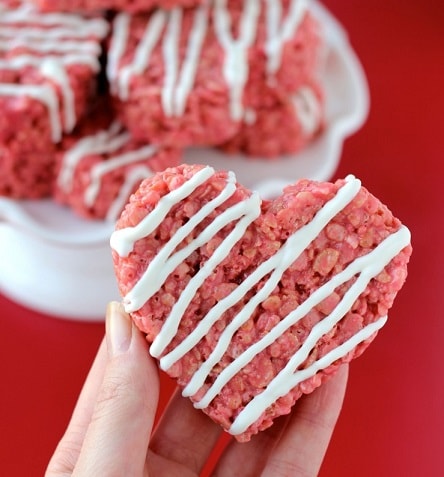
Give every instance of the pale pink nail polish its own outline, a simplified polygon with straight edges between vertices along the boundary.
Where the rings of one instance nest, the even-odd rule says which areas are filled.
[[[124,310],[122,304],[115,302],[110,302],[108,305],[106,315],[106,333],[109,356],[115,356],[126,352],[129,348],[132,336],[132,323],[130,318]]]

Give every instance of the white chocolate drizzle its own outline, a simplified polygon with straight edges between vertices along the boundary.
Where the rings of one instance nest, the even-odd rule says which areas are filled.
[[[386,315],[373,322],[363,328],[349,339],[316,361],[305,369],[297,370],[293,366],[289,365],[269,384],[264,392],[259,394],[252,399],[239,414],[235,419],[229,430],[232,435],[238,435],[242,433],[259,418],[262,413],[279,398],[286,395],[293,388],[303,381],[312,377],[318,372],[326,368],[339,359],[345,356],[359,344],[371,338],[377,331],[383,327],[387,320]]]
[[[192,242],[193,246],[185,252],[192,251],[206,243],[221,229],[234,220],[238,220],[234,228],[220,244],[216,251],[205,263],[199,271],[188,284],[181,294],[180,298],[174,306],[162,329],[154,341],[150,349],[151,354],[156,357],[159,357],[166,347],[174,337],[179,326],[181,318],[185,312],[187,307],[191,302],[199,288],[215,269],[226,257],[229,253],[234,245],[242,238],[249,224],[255,220],[260,213],[260,200],[258,195],[254,193],[251,197],[242,203],[238,203],[225,211],[213,221],[211,225]],[[172,264],[176,265],[182,257],[178,254],[174,258],[178,259]]]
[[[289,13],[283,21],[282,16],[282,2],[274,0],[265,0],[267,8],[266,22],[267,28],[267,41],[265,46],[265,50],[267,55],[267,73],[271,75],[275,74],[278,70],[281,64],[284,45],[294,37],[298,28],[301,23],[308,8],[308,0],[290,0]]]
[[[247,364],[261,351],[271,344],[286,331],[300,320],[312,309],[331,294],[336,288],[358,275],[356,282],[349,289],[330,315],[314,326],[304,343],[286,366],[287,374],[280,378],[279,374],[275,379],[279,382],[287,382],[289,378],[288,373],[289,368],[296,373],[298,367],[306,360],[310,352],[321,337],[333,329],[351,308],[358,297],[364,291],[371,279],[381,272],[391,259],[401,251],[409,242],[409,236],[407,229],[403,228],[391,235],[375,248],[372,252],[357,259],[328,282],[312,293],[310,297],[282,320],[260,340],[249,348],[221,372],[214,383],[200,402],[196,403],[196,407],[205,408],[229,380]],[[228,349],[229,339],[222,336],[218,342]],[[205,362],[193,378],[197,375],[201,369],[206,367]],[[292,386],[281,395],[286,395]],[[234,326],[235,331],[240,327]],[[192,392],[185,395],[194,395]]]
[[[64,131],[70,133],[74,128],[76,123],[75,106],[75,100],[72,88],[71,88],[68,76],[66,70],[62,64],[54,58],[45,58],[42,63],[40,69],[41,74],[58,84],[61,90],[63,105],[62,110],[64,113]]]
[[[159,290],[172,271],[195,250],[206,243],[223,228],[235,220],[239,220],[234,229],[229,235],[230,239],[224,241],[218,254],[213,257],[205,269],[200,271],[194,278],[194,283],[190,285],[184,296],[189,296],[190,290],[195,288],[194,284],[204,280],[207,273],[211,273],[211,265],[215,268],[244,233],[249,223],[255,220],[260,213],[260,200],[257,194],[253,194],[249,199],[228,208],[220,215],[193,240],[177,252],[173,253],[176,248],[192,231],[198,225],[235,192],[235,175],[230,172],[226,186],[219,195],[202,207],[186,224],[182,226],[152,261],[134,288],[125,296],[123,301],[127,312],[136,311],[152,296]],[[215,173],[211,167],[205,167],[177,189],[172,191],[161,199],[154,210],[149,214],[135,227],[122,229],[113,233],[111,237],[111,247],[123,257],[130,253],[136,241],[150,234],[163,220],[171,208],[193,192],[198,187],[204,183]],[[152,348],[154,352],[163,334]],[[169,323],[176,319],[173,315]],[[154,272],[156,280],[151,279]],[[165,328],[165,335],[170,325]]]
[[[133,227],[124,228],[116,231],[111,235],[110,242],[111,247],[122,257],[128,256],[131,252],[136,242],[152,233],[167,215],[172,207],[187,197],[198,187],[204,183],[214,174],[214,170],[210,167],[205,167],[192,176],[193,177],[176,189],[161,198],[152,212],[145,217],[140,223]]]
[[[108,153],[114,152],[120,148],[130,140],[129,133],[123,132],[120,123],[116,121],[112,124],[108,130],[102,130],[95,134],[81,138],[75,145],[65,152],[61,165],[57,180],[58,186],[66,193],[71,192],[75,170],[80,160],[86,155]]]
[[[231,115],[234,120],[241,120],[243,113],[243,92],[248,79],[249,72],[248,63],[248,51],[255,41],[256,37],[258,22],[261,8],[260,3],[256,0],[246,0],[242,13],[239,30],[239,38],[235,40],[232,36],[231,31],[231,18],[226,4],[227,0],[215,0],[214,11],[214,19],[215,31],[220,43],[225,51],[225,60],[223,70],[225,79],[231,91],[230,105]]]
[[[226,0],[207,0],[203,5],[195,9],[192,28],[186,43],[183,64],[180,68],[181,27],[184,10],[177,8],[169,12],[160,10],[151,15],[131,60],[125,60],[131,25],[131,16],[125,13],[118,14],[114,22],[107,74],[113,93],[118,95],[123,101],[128,99],[131,80],[133,76],[142,74],[149,66],[154,49],[160,44],[162,50],[165,74],[161,92],[162,107],[166,116],[180,116],[184,114],[190,92],[193,88],[203,52],[204,44],[209,27],[213,28],[217,39],[224,52],[223,75],[229,90],[229,110],[233,120],[240,121],[245,117],[243,101],[244,91],[249,78],[249,67],[248,54],[256,39],[262,9],[264,9],[267,27],[267,37],[264,49],[267,57],[267,72],[271,77],[280,69],[284,45],[293,38],[305,16],[308,6],[308,0],[291,0],[287,15],[283,15],[282,0],[245,0],[242,9],[237,38],[232,37],[232,17]]]
[[[128,98],[129,90],[129,84],[132,76],[142,73],[148,66],[152,52],[160,38],[166,22],[168,13],[162,10],[157,10],[150,18],[144,33],[134,53],[133,61],[123,66],[118,76],[118,66],[122,56],[125,52],[126,44],[129,37],[130,23],[130,15],[123,13],[117,15],[114,25],[114,33],[111,44],[109,54],[112,61],[108,72],[109,76],[109,80],[113,90],[118,92],[120,98],[124,100]],[[117,84],[112,80],[117,79]]]
[[[87,156],[95,154],[110,154],[115,153],[129,143],[131,138],[128,132],[124,131],[119,122],[114,122],[108,130],[104,130],[90,136],[83,137],[70,149],[64,154],[57,182],[59,187],[67,194],[72,190],[75,171],[82,159]],[[86,206],[92,207],[100,191],[102,179],[105,175],[122,167],[145,160],[153,156],[158,150],[158,146],[152,145],[146,145],[129,151],[115,155],[94,165],[90,171],[90,182],[84,192],[84,202]],[[136,184],[142,179],[150,176],[152,172],[147,165],[142,164],[133,168],[126,174],[124,182],[117,197],[111,204],[107,216],[108,220],[115,220]]]
[[[106,220],[108,221],[115,222],[127,202],[130,195],[134,189],[142,180],[152,175],[152,171],[149,167],[142,165],[132,168],[126,175],[125,180],[120,189],[118,195],[111,204],[106,215]]]
[[[0,19],[0,25],[8,24],[33,25],[33,26],[40,25],[45,27],[52,26],[57,26],[69,28],[69,32],[77,31],[79,36],[83,36],[84,34],[95,36],[101,38],[105,37],[108,32],[108,25],[106,21],[101,18],[94,18],[86,19],[79,15],[63,13],[39,13],[31,3],[23,2],[20,6],[12,9],[6,8],[2,13]]]
[[[260,303],[265,300],[278,284],[284,272],[298,257],[327,224],[346,204],[350,202],[359,190],[360,184],[359,180],[350,181],[338,192],[335,202],[329,202],[316,216],[309,224],[289,237],[283,246],[271,257],[260,265],[232,292],[216,304],[201,321],[198,327],[191,332],[173,351],[161,359],[161,367],[166,370],[197,344],[228,309],[232,307],[256,286],[258,282],[268,275],[270,275],[267,281],[250,301],[246,305],[239,314],[234,317],[221,336],[218,344],[208,359],[195,374],[184,390],[184,395],[189,396],[195,394],[202,385],[212,368],[220,359],[228,347],[234,334],[248,319]]]
[[[122,91],[118,91],[117,84],[119,63],[125,52],[126,45],[129,37],[129,29],[131,17],[128,13],[120,13],[116,15],[113,24],[113,33],[111,37],[109,50],[107,56],[106,74],[111,90],[113,94],[119,94],[122,98],[124,95]],[[119,77],[120,83],[122,83],[122,79]]]
[[[151,346],[150,353],[159,359],[162,369],[167,370],[200,342],[226,311],[234,306],[262,280],[267,277],[262,285],[224,329],[210,355],[196,371],[183,391],[183,396],[192,396],[200,391],[211,371],[227,351],[234,335],[276,288],[284,273],[335,216],[355,198],[361,187],[360,181],[349,175],[340,189],[316,214],[310,222],[292,234],[274,255],[262,263],[231,292],[217,303],[186,337],[174,348],[164,354],[177,333],[182,318],[193,298],[204,281],[229,253],[234,244],[241,239],[247,227],[260,214],[260,201],[256,194],[228,209],[207,226],[204,231],[183,248],[174,253],[178,246],[202,220],[232,194],[236,178],[230,172],[226,187],[218,196],[208,203],[170,238],[123,300],[127,312],[133,312],[141,308],[149,298],[159,291],[167,278],[186,257],[213,237],[231,221],[237,221],[236,225],[187,284]],[[348,354],[360,343],[370,339],[385,323],[388,317],[381,317],[364,327],[356,334],[305,368],[301,367],[321,338],[330,332],[346,315],[374,277],[383,271],[385,266],[410,243],[410,232],[402,225],[397,231],[389,235],[370,252],[357,258],[310,295],[257,342],[250,346],[221,371],[199,400],[194,403],[196,408],[206,408],[228,382],[259,354],[274,342],[340,286],[355,279],[331,313],[313,327],[302,345],[270,383],[243,408],[233,422],[229,432],[235,435],[241,434],[260,417],[266,409],[300,383]],[[152,233],[175,205],[187,197],[215,172],[209,167],[205,167],[177,189],[162,198],[153,210],[136,226],[118,230],[111,235],[111,246],[122,257],[130,255],[136,241]]]
[[[19,37],[5,40],[0,40],[0,51],[6,51],[19,48],[28,50],[28,52],[36,54],[36,57],[44,59],[43,55],[50,53],[66,54],[75,53],[83,53],[98,56],[100,53],[100,48],[95,41],[65,40],[63,38],[51,39],[43,37],[41,38],[33,38]],[[42,35],[44,35],[44,31],[42,29]]]
[[[59,102],[58,97],[53,88],[47,84],[43,85],[9,84],[5,83],[0,85],[0,96],[14,96],[18,97],[23,95],[31,97],[36,100],[42,102],[46,107],[48,111],[52,141],[56,143],[60,141],[62,137],[62,128],[59,113]]]
[[[55,144],[61,140],[63,132],[68,133],[72,131],[77,121],[75,107],[75,99],[67,68],[74,64],[85,65],[95,73],[99,70],[100,41],[108,32],[108,23],[101,18],[87,19],[76,15],[64,14],[48,14],[38,13],[32,6],[24,4],[12,10],[1,11],[0,20],[0,53],[20,48],[21,52],[15,56],[0,59],[0,69],[14,71],[26,67],[34,67],[46,81],[39,85],[23,83],[0,83],[0,96],[29,96],[45,105],[48,110],[51,128],[51,139]],[[60,101],[57,95],[60,89]]]
[[[292,100],[295,111],[303,132],[307,136],[311,136],[317,131],[320,126],[322,118],[322,111],[320,102],[314,91],[309,86],[302,86],[293,97]]]
[[[97,57],[89,55],[85,53],[74,53],[66,56],[45,55],[45,61],[57,61],[65,67],[76,64],[84,64],[89,66],[93,72],[98,72],[100,68],[100,65]],[[5,59],[0,59],[0,70],[19,70],[25,67],[30,66],[37,68],[42,66],[42,58],[30,55],[21,55],[16,57]]]
[[[179,51],[180,31],[182,19],[182,9],[176,8],[171,12],[163,45],[164,58],[166,71],[165,84],[162,93],[162,103],[166,116],[180,116],[184,114],[187,98],[193,86],[201,52],[208,24],[208,6],[204,5],[196,10],[194,17],[193,25],[187,46],[184,63],[181,70],[178,62],[179,56]]]
[[[90,175],[91,183],[85,191],[84,197],[86,205],[91,206],[94,204],[100,190],[101,182],[102,177],[111,172],[127,165],[144,160],[153,156],[158,150],[158,146],[154,145],[147,145],[135,150],[129,151],[118,155],[96,164],[91,170]]]

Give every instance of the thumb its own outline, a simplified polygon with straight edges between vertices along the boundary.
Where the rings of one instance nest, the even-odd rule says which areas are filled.
[[[119,304],[113,302],[108,306],[106,320],[106,338],[108,349],[108,360],[92,416],[73,475],[80,476],[103,475],[111,476],[129,475],[133,476],[142,475],[158,400],[159,388],[159,379],[156,365],[148,353],[146,340]]]

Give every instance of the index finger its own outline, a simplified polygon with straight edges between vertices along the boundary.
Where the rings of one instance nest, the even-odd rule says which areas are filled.
[[[100,388],[95,403],[93,412],[75,469],[78,475],[143,475],[148,445],[155,416],[159,391],[158,369],[148,353],[148,347],[145,338],[119,304],[113,303],[108,309],[106,324],[107,343],[109,356]]]

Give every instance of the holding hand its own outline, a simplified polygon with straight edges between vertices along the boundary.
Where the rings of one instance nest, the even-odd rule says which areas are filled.
[[[159,395],[159,377],[155,361],[148,355],[147,342],[118,303],[109,303],[106,319],[106,338],[101,345],[80,395],[67,429],[49,463],[45,477],[79,476],[178,477],[198,476],[223,430],[176,391],[154,432],[153,427]],[[313,393],[300,399],[295,405],[291,414],[278,419],[271,428],[254,436],[250,442],[241,444],[232,439],[213,471],[216,477],[246,477],[317,476],[342,405],[347,380],[348,366],[344,364],[331,379]]]

